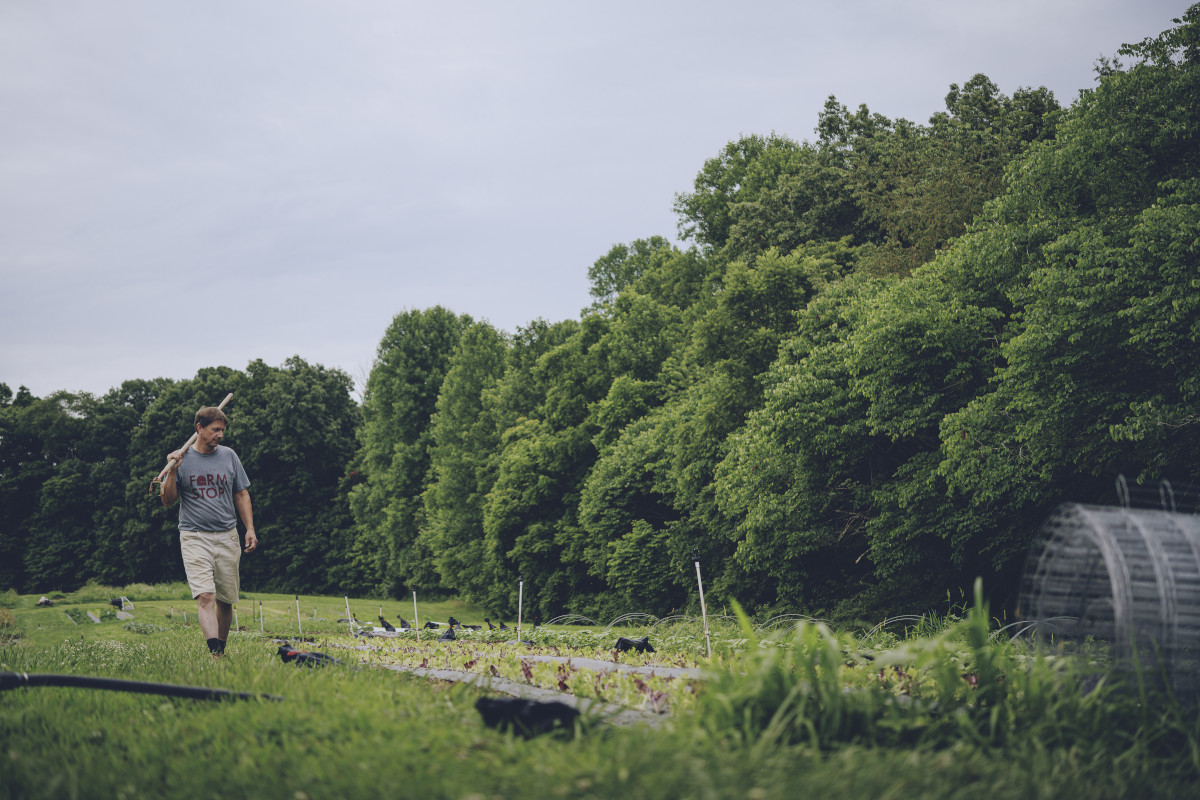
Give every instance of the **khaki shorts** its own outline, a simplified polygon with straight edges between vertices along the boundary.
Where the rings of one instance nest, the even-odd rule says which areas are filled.
[[[190,589],[194,598],[203,593],[213,593],[218,601],[236,605],[239,597],[239,568],[241,549],[237,528],[228,531],[214,532],[180,531],[181,552]]]

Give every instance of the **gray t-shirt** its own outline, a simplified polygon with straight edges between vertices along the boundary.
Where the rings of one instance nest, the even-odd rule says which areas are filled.
[[[212,454],[202,454],[189,447],[177,471],[177,486],[181,504],[179,519],[179,530],[214,532],[233,529],[238,522],[232,495],[249,487],[250,482],[237,454],[227,446],[219,445]]]

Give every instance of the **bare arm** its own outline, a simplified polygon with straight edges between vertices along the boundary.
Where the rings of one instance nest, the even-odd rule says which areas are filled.
[[[245,552],[250,553],[256,549],[258,542],[254,527],[251,499],[247,489],[234,493],[234,503],[238,514],[246,528],[245,539]],[[164,497],[166,489],[166,484],[164,480]]]
[[[168,455],[169,466],[162,483],[161,501],[164,507],[168,507],[175,503],[178,498],[177,475],[178,468],[182,461],[185,450],[179,450]]]

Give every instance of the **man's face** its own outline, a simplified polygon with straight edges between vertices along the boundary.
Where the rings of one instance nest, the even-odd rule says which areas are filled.
[[[215,421],[206,427],[197,426],[198,439],[196,445],[197,450],[202,453],[212,453],[220,443],[227,427],[225,423],[219,421]]]

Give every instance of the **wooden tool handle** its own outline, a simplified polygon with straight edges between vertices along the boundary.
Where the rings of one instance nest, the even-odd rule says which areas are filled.
[[[167,463],[157,476],[152,482],[152,491],[155,484],[160,484],[165,477],[173,462],[181,459],[173,459],[169,458]],[[187,441],[180,449],[181,454],[186,454],[187,449],[193,445],[198,438],[198,432],[194,432]],[[223,409],[233,397],[232,391],[225,397],[217,407],[219,409]]]

